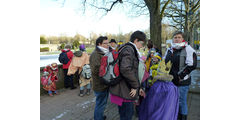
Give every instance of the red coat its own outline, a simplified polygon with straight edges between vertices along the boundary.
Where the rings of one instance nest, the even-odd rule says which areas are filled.
[[[63,52],[69,51],[67,53],[68,59],[69,57],[69,62],[67,64],[63,64],[63,69],[68,69],[72,60],[73,56],[73,53],[70,49],[66,50],[62,49],[62,53]]]

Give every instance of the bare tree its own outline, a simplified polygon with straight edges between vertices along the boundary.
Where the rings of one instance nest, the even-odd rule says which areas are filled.
[[[164,16],[164,12],[167,6],[171,0],[128,0],[87,0],[83,0],[81,6],[79,6],[85,13],[86,8],[90,7],[95,8],[99,11],[100,10],[102,10],[105,16],[109,11],[111,11],[115,6],[119,5],[123,5],[121,6],[122,8],[124,3],[125,7],[131,7],[136,11],[131,13],[133,13],[137,16],[142,15],[148,15],[150,18],[150,38],[160,51],[162,42],[161,38],[162,28],[162,20]],[[62,1],[65,2],[65,1],[66,0]]]
[[[165,16],[170,18],[172,22],[172,24],[171,26],[177,29],[182,31],[182,26],[184,30],[184,32],[185,40],[189,42],[192,46],[193,44],[193,32],[197,32],[196,29],[200,27],[200,0],[173,0],[170,4],[166,10],[168,12],[165,12]],[[180,5],[179,3],[180,1]]]

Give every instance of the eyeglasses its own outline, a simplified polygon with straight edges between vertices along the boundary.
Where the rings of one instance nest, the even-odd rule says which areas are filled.
[[[110,44],[108,43],[101,43],[104,44]]]
[[[144,46],[144,42],[143,41],[139,41],[139,43],[143,46]]]

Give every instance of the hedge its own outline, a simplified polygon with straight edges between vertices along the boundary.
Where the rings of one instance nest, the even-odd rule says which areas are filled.
[[[40,52],[49,52],[49,47],[43,47],[45,48],[40,48]]]

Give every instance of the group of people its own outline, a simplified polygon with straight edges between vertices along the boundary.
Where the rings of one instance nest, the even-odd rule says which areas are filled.
[[[146,40],[146,34],[140,31],[135,31],[131,36],[129,42],[122,45],[116,48],[111,45],[114,40],[111,40],[109,44],[108,38],[104,36],[100,36],[96,41],[96,47],[90,57],[90,64],[92,73],[93,85],[93,90],[96,97],[96,102],[94,114],[94,120],[105,120],[107,116],[104,115],[104,111],[110,94],[110,101],[118,106],[118,111],[120,116],[120,120],[131,120],[133,116],[135,107],[138,114],[138,118],[141,120],[186,120],[188,112],[187,107],[187,97],[189,86],[191,82],[190,72],[196,68],[197,60],[195,51],[184,39],[182,32],[176,32],[173,36],[173,42],[171,47],[167,49],[165,55],[162,55],[160,51],[153,45],[151,41],[148,41],[149,52],[147,57],[142,56],[142,54],[138,51],[145,46]],[[101,65],[101,58],[113,49],[118,50],[119,52],[119,67],[121,79],[116,85],[107,85],[99,79],[99,68]],[[141,63],[144,63],[145,69],[142,70]]]
[[[82,44],[79,46],[79,50],[74,52],[74,54],[71,50],[71,45],[67,45],[61,50],[61,54],[59,56],[59,61],[61,62],[60,58],[61,59],[63,59],[66,61],[62,66],[64,74],[64,86],[66,89],[69,88],[72,90],[77,88],[74,85],[73,80],[73,76],[77,71],[78,76],[80,89],[79,96],[83,97],[85,94],[90,95],[91,85],[92,78],[91,77],[91,72],[89,62],[89,58],[90,56],[86,53],[86,49],[84,44]],[[46,66],[43,70],[43,74],[41,78],[41,80],[43,87],[49,94],[49,96],[53,96],[53,92],[57,94],[59,94],[56,89],[56,83],[58,80],[57,74],[58,72],[58,67],[57,63],[53,63],[51,64]],[[85,86],[86,87],[86,91],[84,94]]]
[[[120,116],[120,120],[131,120],[134,114],[134,107],[138,116],[139,120],[186,120],[188,115],[187,102],[187,96],[191,80],[190,73],[196,68],[197,62],[197,56],[194,49],[184,40],[184,36],[182,32],[177,32],[173,34],[173,42],[169,48],[167,48],[164,55],[153,44],[151,40],[147,41],[145,32],[140,31],[134,31],[130,37],[130,41],[124,44],[118,44],[113,38],[109,41],[106,36],[101,36],[96,39],[96,44],[95,49],[90,56],[83,50],[77,51],[73,54],[68,46],[61,52],[67,52],[67,55],[70,59],[67,64],[63,64],[65,78],[64,83],[65,88],[71,87],[71,89],[75,89],[72,80],[73,75],[78,70],[80,75],[86,65],[91,65],[88,67],[91,72],[90,78],[83,75],[85,77],[80,77],[79,81],[80,85],[80,96],[84,95],[83,91],[85,85],[87,88],[87,94],[90,94],[90,89],[92,88],[96,97],[96,101],[94,113],[94,120],[104,120],[108,117],[103,114],[110,95],[110,101],[118,106],[118,111]],[[120,79],[118,83],[113,85],[108,85],[100,80],[99,71],[101,64],[101,60],[103,56],[112,51],[113,50],[119,51],[119,63]],[[149,51],[147,57],[144,57],[139,50],[144,47],[146,43]],[[58,79],[53,77],[52,79],[56,80]],[[49,91],[55,91],[54,89]],[[52,95],[52,92],[48,93]]]

